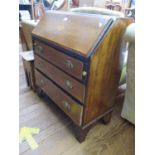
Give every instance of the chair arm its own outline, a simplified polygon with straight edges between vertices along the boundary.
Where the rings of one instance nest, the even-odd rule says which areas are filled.
[[[135,41],[135,23],[133,23],[129,25],[126,29],[124,35],[124,39],[125,41],[134,43]]]
[[[86,13],[95,14],[107,15],[119,17],[124,17],[124,14],[121,12],[107,9],[94,7],[80,7],[78,8],[69,9],[71,10],[69,11],[76,12]]]

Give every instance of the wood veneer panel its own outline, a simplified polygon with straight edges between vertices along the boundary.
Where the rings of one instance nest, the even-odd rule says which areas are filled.
[[[113,105],[115,96],[117,89],[120,77],[120,75],[122,67],[122,63],[120,59],[120,54],[121,56],[120,50],[123,33],[127,25],[131,23],[132,21],[128,19],[117,19],[117,20],[114,24],[109,30],[107,34],[97,49],[96,53],[93,55],[90,66],[90,71],[86,97],[86,106],[84,112],[84,123],[82,124],[86,124],[99,117],[99,116],[104,114],[104,112],[108,111]]]
[[[47,12],[46,14],[41,20],[33,31],[33,35],[38,37],[43,38],[43,39],[56,44],[65,48],[70,49],[75,53],[78,53],[82,55],[87,57],[92,51],[98,40],[98,39],[105,28],[107,28],[108,22],[109,24],[111,18],[109,17],[104,17],[100,15],[96,16],[97,15],[88,15],[69,12],[61,12],[54,11],[50,12]]]

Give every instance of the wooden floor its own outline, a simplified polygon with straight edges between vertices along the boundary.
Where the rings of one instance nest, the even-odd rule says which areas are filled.
[[[111,123],[107,125],[104,125],[99,121],[89,132],[85,141],[81,144],[76,140],[73,134],[72,125],[70,119],[63,113],[50,101],[46,98],[43,99],[38,97],[37,94],[30,90],[27,86],[23,68],[22,63],[20,57],[20,76],[19,74],[20,82],[19,94],[20,102],[20,110],[19,108],[20,114],[20,118],[19,127],[33,127],[40,128],[40,133],[33,136],[39,146],[36,150],[32,151],[26,141],[19,145],[19,150],[21,155],[134,155],[135,142],[135,135],[134,126],[124,120],[120,117],[121,109],[122,105],[117,103],[114,110],[112,117]]]

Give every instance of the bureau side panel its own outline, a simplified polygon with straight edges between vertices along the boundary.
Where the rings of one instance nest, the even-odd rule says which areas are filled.
[[[111,27],[107,33],[93,56],[92,55],[90,66],[90,73],[88,83],[86,98],[86,105],[84,110],[83,125],[90,123],[104,115],[108,110],[111,110],[114,103],[114,100],[117,89],[119,82],[122,67],[122,63],[120,57],[120,56],[122,52],[120,52],[121,42],[124,31],[127,25],[131,23],[132,21],[128,19],[117,19],[113,25]]]

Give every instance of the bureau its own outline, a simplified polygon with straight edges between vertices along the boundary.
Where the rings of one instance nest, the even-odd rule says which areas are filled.
[[[34,64],[35,66],[35,82],[36,90],[39,95],[45,94],[72,120],[76,138],[81,142],[84,140],[89,130],[94,123],[100,119],[107,124],[110,120],[120,76],[122,65],[121,57],[122,53],[120,49],[122,36],[126,26],[131,23],[131,19],[115,18],[107,16],[72,13],[68,12],[58,12],[54,11],[52,12],[47,12],[33,31],[32,33],[33,43],[33,47],[35,58]]]

